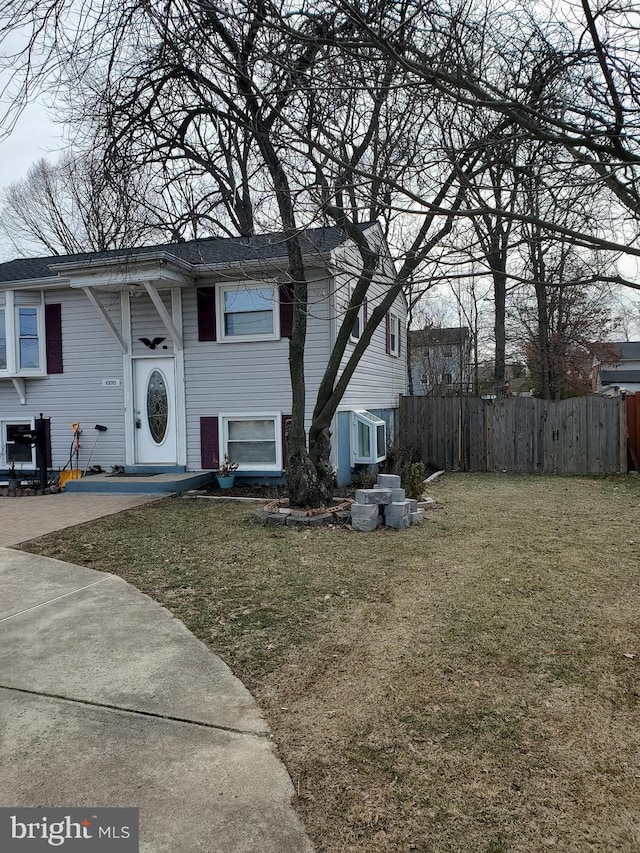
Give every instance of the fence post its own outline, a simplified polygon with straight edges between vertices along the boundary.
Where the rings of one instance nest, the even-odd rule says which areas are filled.
[[[619,398],[620,404],[619,410],[620,426],[620,473],[626,474],[628,470],[627,459],[628,455],[627,448],[628,437],[626,411],[627,406],[626,395],[621,394]]]
[[[485,400],[486,430],[486,471],[490,472],[494,470],[494,411],[493,400]]]

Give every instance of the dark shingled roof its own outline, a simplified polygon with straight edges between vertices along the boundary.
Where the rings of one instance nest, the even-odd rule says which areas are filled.
[[[617,357],[619,357],[620,361],[629,360],[640,360],[640,341],[627,341],[625,342],[614,342],[609,345],[610,349],[615,351]],[[605,362],[610,359],[605,358]]]
[[[599,377],[602,385],[612,385],[623,386],[629,383],[640,383],[640,370],[600,370]]]
[[[245,237],[209,238],[176,243],[172,243],[63,256],[54,256],[15,260],[0,264],[0,283],[56,277],[57,273],[49,267],[56,264],[92,262],[117,258],[136,259],[162,252],[193,265],[208,265],[229,264],[261,260],[265,261],[286,258],[287,248],[282,232]],[[306,254],[321,254],[335,248],[347,238],[338,226],[308,229],[302,236],[302,251]],[[368,223],[360,226],[364,230],[372,224]]]
[[[445,328],[433,328],[409,331],[412,346],[425,347],[451,347],[462,346],[467,340],[470,334],[469,329],[465,327],[447,327]]]

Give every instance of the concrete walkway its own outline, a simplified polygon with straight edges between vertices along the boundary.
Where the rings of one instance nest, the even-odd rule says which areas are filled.
[[[56,495],[30,496],[15,498],[0,498],[0,547],[12,546],[46,534],[160,499],[159,495],[110,495],[61,493]]]
[[[268,729],[252,697],[230,670],[165,609],[116,576],[0,547],[0,806],[127,806],[140,808],[140,852],[158,853],[311,853],[312,847],[291,804],[293,785],[282,763],[275,757]]]

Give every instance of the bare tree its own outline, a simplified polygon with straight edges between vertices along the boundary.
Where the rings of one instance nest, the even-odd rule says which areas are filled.
[[[0,14],[0,33],[28,32],[26,60],[15,72],[24,73],[22,95],[53,74],[59,87],[70,83],[85,94],[80,118],[94,117],[108,151],[138,165],[159,165],[166,173],[168,187],[176,175],[194,171],[210,183],[209,220],[226,233],[250,233],[262,222],[285,232],[288,255],[288,280],[293,296],[293,330],[289,351],[294,413],[289,433],[287,471],[292,503],[316,505],[330,496],[329,428],[337,406],[374,331],[406,283],[418,275],[456,219],[499,213],[500,223],[536,219],[529,213],[495,208],[485,196],[470,203],[458,178],[474,168],[479,152],[463,145],[451,162],[433,141],[436,105],[444,100],[460,118],[480,112],[500,113],[518,136],[559,143],[575,162],[620,196],[631,198],[617,167],[636,168],[626,146],[617,146],[609,129],[596,144],[584,127],[584,103],[569,116],[535,80],[540,49],[562,70],[583,59],[566,30],[545,31],[510,12],[396,2],[335,3],[329,0],[296,9],[262,0],[229,3],[210,0],[196,5],[180,0],[158,6],[135,0],[125,8],[117,2],[85,3],[79,16],[69,15],[73,0],[9,0]],[[317,397],[307,438],[304,425],[306,395],[304,365],[309,294],[300,233],[313,221],[337,222],[360,253],[353,287]],[[347,349],[353,322],[380,267],[378,247],[369,243],[359,225],[370,216],[383,216],[393,244],[404,234],[398,268],[355,347]],[[611,248],[616,241],[544,221],[542,226],[587,242],[595,240]],[[514,63],[526,69],[522,91],[514,87]],[[586,52],[585,67],[600,69],[596,48]],[[598,94],[584,92],[584,76],[576,75],[574,87],[595,103]]]
[[[0,201],[0,229],[18,254],[29,254],[36,250],[55,255],[124,248],[144,243],[165,241],[185,232],[192,236],[206,228],[202,188],[191,175],[191,181],[171,181],[169,188],[160,174],[137,168],[123,159],[104,158],[94,146],[85,152],[63,155],[55,164],[42,159],[33,165],[24,179],[9,186],[4,192]]]

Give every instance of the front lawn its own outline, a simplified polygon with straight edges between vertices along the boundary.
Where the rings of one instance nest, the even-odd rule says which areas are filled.
[[[319,853],[418,851],[429,853],[535,853],[539,851],[640,851],[640,481],[636,478],[547,478],[488,475],[445,475],[429,491],[440,503],[421,527],[362,535],[347,530],[266,528],[255,525],[251,506],[213,501],[170,499],[33,541],[24,549],[118,574],[171,609],[199,637],[223,657],[254,694],[265,713],[298,792],[298,807]]]

